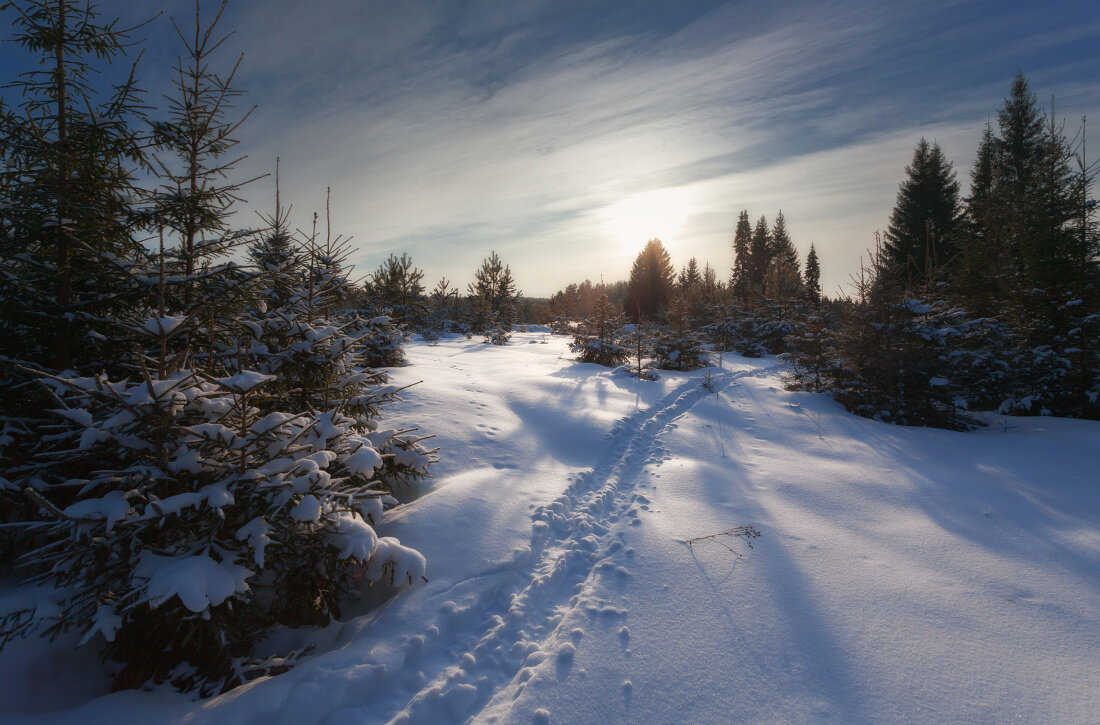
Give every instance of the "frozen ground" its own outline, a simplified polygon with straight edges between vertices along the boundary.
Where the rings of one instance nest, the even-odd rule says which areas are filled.
[[[502,349],[463,339],[413,345],[397,381],[424,380],[390,416],[437,434],[442,458],[431,492],[397,512],[383,529],[427,555],[430,582],[401,593],[378,608],[321,632],[285,634],[316,641],[319,652],[285,675],[252,683],[221,697],[197,702],[168,691],[103,694],[106,680],[92,653],[20,642],[0,655],[0,720],[7,722],[342,723],[428,723],[1025,722],[1096,723],[1100,707],[1100,423],[1043,418],[1011,419],[972,434],[898,427],[854,417],[825,396],[786,392],[775,359],[730,358],[710,372],[713,393],[702,385],[706,372],[663,374],[657,383],[571,361],[563,339],[527,332]],[[761,532],[751,548],[735,537],[684,542],[749,524]]]

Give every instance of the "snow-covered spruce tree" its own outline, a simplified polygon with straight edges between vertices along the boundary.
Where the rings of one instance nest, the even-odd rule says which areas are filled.
[[[123,663],[115,685],[128,688],[153,679],[208,693],[232,687],[270,668],[249,658],[257,638],[274,624],[323,624],[339,614],[342,601],[364,583],[414,581],[424,574],[424,560],[417,553],[373,532],[387,502],[426,474],[434,458],[413,432],[379,429],[379,407],[398,393],[363,366],[355,318],[324,317],[327,283],[316,284],[315,270],[265,266],[261,288],[285,294],[282,308],[263,303],[221,324],[235,332],[232,344],[214,343],[221,375],[163,365],[165,360],[143,355],[134,364],[143,371],[136,383],[103,377],[49,376],[44,380],[54,399],[55,425],[43,431],[45,444],[32,460],[9,474],[42,511],[30,524],[43,543],[24,558],[34,582],[52,585],[58,592],[52,605],[12,613],[3,629],[9,636],[39,631],[50,636],[75,628],[87,642],[101,632],[108,641],[106,655]],[[173,331],[156,315],[141,328],[158,332],[162,350]],[[263,279],[277,269],[288,274],[288,280]],[[290,257],[307,261],[311,255],[299,248]]]
[[[386,316],[365,317],[353,309],[330,312],[337,306],[329,304],[332,296],[343,294],[350,284],[345,264],[346,248],[328,246],[325,280],[317,276],[316,255],[301,245],[293,255],[305,269],[287,268],[291,280],[298,280],[299,288],[287,282],[288,301],[278,308],[260,298],[238,324],[237,350],[225,349],[228,370],[248,369],[275,376],[272,392],[277,401],[270,409],[323,411],[337,408],[358,416],[358,424],[372,429],[382,405],[397,398],[398,389],[384,384],[385,374],[373,368],[403,362],[404,333]],[[385,483],[391,493],[407,493],[412,483],[424,475],[432,453],[422,449],[412,431],[390,431],[376,434],[375,444],[386,456]],[[267,217],[270,235],[278,235],[285,224],[285,212]],[[278,283],[267,281],[261,287],[271,289]]]
[[[143,220],[133,173],[147,166],[146,151],[141,137],[142,109],[132,66],[120,76],[115,66],[116,85],[108,92],[94,84],[98,76],[126,53],[127,31],[101,21],[94,7],[65,0],[30,0],[0,5],[0,14],[9,18],[14,43],[38,58],[38,68],[17,76],[8,84],[15,106],[0,100],[0,523],[21,520],[32,512],[6,472],[14,463],[26,461],[39,442],[43,411],[48,405],[30,371],[111,368],[116,351],[109,342],[110,322],[133,303],[112,284],[117,263],[139,250],[133,236]],[[5,527],[0,530],[0,555],[14,552],[27,541],[20,533]]]
[[[1090,167],[1085,156],[1084,125],[1075,142],[1068,142],[1053,109],[1045,119],[1024,75],[1018,73],[1004,106],[998,114],[998,134],[987,124],[980,144],[960,240],[960,264],[953,281],[957,303],[976,314],[996,319],[1019,344],[1014,353],[998,358],[1011,366],[1012,373],[1005,381],[1006,410],[1100,417],[1100,356],[1094,343],[1100,312],[1100,240],[1091,221],[1090,189],[1095,167]]]
[[[721,306],[712,309],[712,317],[715,321],[703,326],[702,330],[717,350],[733,350],[747,357],[757,357],[769,354],[779,354],[787,351],[786,338],[793,333],[800,314],[798,306],[790,302],[779,304],[758,300],[758,310],[737,309]]]
[[[339,234],[333,237],[331,215],[331,187],[326,189],[325,220],[325,239],[321,240],[317,231],[317,213],[314,214],[313,230],[307,241],[309,280],[307,292],[311,297],[310,302],[314,302],[311,290],[316,289],[323,292],[319,296],[320,309],[314,310],[311,305],[307,311],[309,315],[319,314],[325,318],[352,307],[359,291],[349,276],[350,267],[347,262],[351,252],[351,238]]]
[[[502,321],[503,315],[497,313],[490,317],[488,329],[484,331],[484,342],[488,344],[497,345],[504,345],[511,340],[511,328],[504,325]]]
[[[791,362],[788,383],[792,389],[802,389],[814,392],[821,392],[832,388],[836,373],[837,355],[833,338],[836,319],[830,308],[822,306],[811,309],[800,321],[786,340],[789,351],[783,355]]]
[[[675,297],[667,313],[668,325],[661,329],[653,346],[654,358],[654,367],[667,370],[689,371],[707,366],[707,357],[700,338],[690,327],[686,302],[680,294]]]
[[[937,306],[907,294],[897,277],[890,273],[881,244],[877,244],[871,255],[871,268],[862,267],[856,286],[857,298],[843,305],[838,328],[834,338],[837,354],[835,398],[851,411],[874,419],[908,425],[926,425],[963,430],[973,423],[956,402],[949,379],[943,376],[941,356],[945,347],[947,331],[936,324]]]
[[[578,357],[581,362],[592,363],[612,367],[622,364],[628,357],[629,351],[623,343],[624,334],[623,327],[623,316],[613,309],[606,294],[602,294],[596,301],[591,317],[584,320],[576,331],[571,349]]]
[[[702,326],[701,332],[712,346],[714,350],[723,352],[735,349],[734,326],[734,320],[737,313],[729,303],[712,305],[709,309],[708,316],[712,321]]]
[[[649,367],[649,359],[652,354],[653,342],[653,335],[648,322],[636,322],[629,325],[624,340],[628,355],[628,361],[630,372],[637,377],[644,380],[656,380],[657,376]]]
[[[263,671],[263,663],[248,662],[255,641],[273,623],[316,624],[338,615],[341,598],[356,588],[359,576],[369,581],[416,580],[425,573],[422,556],[372,531],[384,505],[383,448],[353,408],[374,405],[379,395],[366,391],[343,411],[261,414],[273,404],[263,387],[271,385],[272,376],[246,370],[212,381],[190,371],[131,382],[112,382],[103,377],[49,377],[44,381],[56,398],[56,422],[39,454],[13,472],[42,510],[41,518],[33,523],[44,543],[25,557],[33,583],[53,586],[53,601],[8,616],[4,629],[8,636],[38,631],[51,637],[74,628],[86,643],[100,633],[107,639],[106,655],[124,664],[115,681],[117,688],[167,680],[179,687],[209,693],[232,687]]]

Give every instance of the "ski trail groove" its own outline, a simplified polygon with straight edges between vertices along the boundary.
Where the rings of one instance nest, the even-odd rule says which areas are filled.
[[[659,435],[700,401],[722,390],[738,379],[772,373],[774,366],[733,372],[725,370],[713,376],[711,390],[704,388],[696,378],[689,379],[652,407],[623,418],[614,426],[608,451],[593,469],[576,477],[559,497],[533,511],[530,555],[523,557],[512,594],[493,598],[482,612],[481,635],[453,643],[453,665],[442,669],[414,694],[390,723],[424,723],[475,718],[485,705],[510,693],[518,697],[533,667],[551,656],[571,658],[573,645],[549,653],[547,646],[566,613],[582,604],[579,594],[599,571],[605,558],[622,547],[610,531],[622,519],[638,513],[631,506],[639,497],[632,494],[636,477],[656,452]],[[614,607],[592,610],[598,614],[618,614]]]

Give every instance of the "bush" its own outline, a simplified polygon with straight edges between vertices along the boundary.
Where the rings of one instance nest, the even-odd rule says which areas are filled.
[[[623,316],[613,312],[606,294],[602,294],[596,301],[592,316],[581,322],[576,329],[570,350],[579,355],[580,362],[592,363],[612,367],[619,365],[626,361],[630,351],[621,343],[623,336]]]

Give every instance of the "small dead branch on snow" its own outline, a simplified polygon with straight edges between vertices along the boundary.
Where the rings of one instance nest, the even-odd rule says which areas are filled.
[[[749,548],[753,548],[752,539],[760,537],[760,532],[751,525],[744,526],[737,526],[722,532],[701,536],[686,540],[682,542],[692,548],[696,542],[711,540],[727,549],[727,550],[739,557],[743,555],[731,547],[720,538],[724,537],[739,538],[743,539]]]

